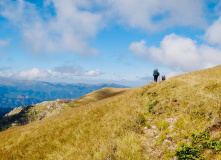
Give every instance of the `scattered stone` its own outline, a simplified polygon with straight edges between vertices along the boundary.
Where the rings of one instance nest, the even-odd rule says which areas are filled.
[[[172,142],[170,140],[166,139],[165,139],[162,144],[164,146],[171,146]]]
[[[156,126],[152,126],[152,127],[153,128],[149,129],[146,127],[144,127],[144,133],[149,136],[155,136],[156,131],[157,132],[156,128],[157,130]]]
[[[46,111],[44,112],[39,114],[39,120],[42,120],[44,118],[46,118],[44,117],[50,113],[51,112]]]
[[[156,134],[155,139],[159,138],[159,135],[157,135]]]
[[[58,100],[65,103],[69,103],[75,101],[75,99],[60,99]]]
[[[166,122],[167,120],[170,124],[169,129],[171,132],[174,128],[174,126],[177,121],[178,117],[173,117],[175,118],[169,117],[171,118],[166,118]]]

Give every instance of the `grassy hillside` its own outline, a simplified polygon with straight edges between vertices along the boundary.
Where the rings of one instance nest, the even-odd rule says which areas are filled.
[[[180,159],[221,159],[221,109],[221,66],[209,69],[193,72],[169,79],[159,83],[151,83],[143,87],[128,89],[120,89],[108,88],[94,92],[83,97],[74,102],[67,103],[69,108],[59,114],[19,127],[0,132],[0,159],[74,159],[133,159],[170,159],[176,157]]]
[[[47,101],[34,105],[30,105],[23,107],[19,107],[15,108],[10,112],[2,118],[0,118],[0,131],[2,131],[10,128],[14,128],[18,126],[25,125],[29,123],[47,118],[51,116],[59,114],[64,111],[68,109],[70,109],[70,107],[76,107],[107,98],[114,96],[121,93],[125,91],[127,89],[111,88],[104,88],[98,91],[95,91],[80,98],[75,100],[76,99],[59,99],[55,101]]]

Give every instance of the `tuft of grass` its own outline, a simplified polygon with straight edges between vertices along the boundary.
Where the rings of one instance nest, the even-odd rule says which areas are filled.
[[[157,125],[158,129],[162,130],[166,130],[170,125],[171,124],[167,121],[163,120],[160,120],[156,122],[156,127]]]
[[[154,101],[154,102],[148,105],[148,111],[151,113],[153,113],[153,109],[159,102],[158,101]]]

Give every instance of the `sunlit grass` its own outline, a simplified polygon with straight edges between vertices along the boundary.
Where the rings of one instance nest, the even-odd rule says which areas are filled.
[[[172,78],[159,83],[151,83],[142,87],[130,89],[122,89],[106,88],[86,95],[74,102],[66,104],[68,109],[63,111],[59,114],[50,116],[42,120],[31,123],[27,125],[0,132],[0,159],[68,159],[81,159],[93,159],[97,160],[102,159],[121,159],[125,160],[132,159],[136,160],[151,159],[169,159],[175,157],[175,150],[180,148],[182,144],[190,144],[192,134],[201,132],[221,122],[221,65],[215,68],[193,72]],[[206,150],[202,155],[206,159],[220,159],[221,153],[214,154],[213,152]],[[211,132],[211,137],[221,141],[221,130],[216,129]]]
[[[142,147],[140,146],[142,134],[142,128],[139,120],[140,116],[139,110],[142,109],[137,102],[132,101],[135,90],[131,89],[126,92],[114,97],[96,102],[91,102],[90,104],[80,107],[76,107],[69,111],[66,111],[58,115],[14,129],[10,129],[1,133],[0,134],[1,143],[0,145],[1,153],[1,158],[6,159],[14,158],[21,159],[25,159],[25,157],[31,157],[31,159],[111,159],[115,158],[120,159],[125,156],[128,159],[133,159],[136,157],[142,157],[141,150],[142,152]]]

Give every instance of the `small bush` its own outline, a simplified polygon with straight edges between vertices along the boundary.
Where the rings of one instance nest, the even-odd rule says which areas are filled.
[[[181,146],[181,149],[177,150],[175,155],[178,157],[178,160],[182,160],[186,159],[193,160],[203,160],[204,158],[200,156],[205,150],[205,149],[209,149],[213,151],[213,152],[217,152],[221,151],[221,142],[217,142],[216,140],[212,140],[210,139],[209,130],[208,130],[204,132],[200,132],[199,134],[192,134],[192,143],[190,146],[186,145],[185,144]]]
[[[192,143],[195,147],[195,145],[199,145],[199,143],[203,143],[207,141],[207,139],[208,141],[210,137],[208,133],[209,132],[200,132],[200,134],[199,135],[195,134],[192,134]]]
[[[200,154],[200,150],[191,146],[185,145],[186,144],[182,145],[181,149],[180,149],[176,151],[176,155],[178,159],[179,160],[203,160],[204,158],[200,156],[201,152]]]
[[[205,148],[211,149],[216,152],[220,151],[221,149],[221,143],[219,142],[214,141],[216,140],[209,140],[203,143],[202,144],[203,148],[204,148],[207,149]]]

